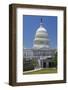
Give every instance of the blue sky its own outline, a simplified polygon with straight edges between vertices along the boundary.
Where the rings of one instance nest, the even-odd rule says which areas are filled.
[[[24,48],[32,48],[33,46],[33,42],[37,28],[39,27],[41,20],[42,17],[42,21],[44,25],[44,26],[47,30],[50,42],[50,47],[53,48],[57,48],[57,16],[34,16],[28,15],[24,15],[23,18],[23,25],[24,23],[23,32],[23,38]]]

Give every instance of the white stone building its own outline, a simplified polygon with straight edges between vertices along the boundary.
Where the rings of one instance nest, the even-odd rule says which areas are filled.
[[[33,43],[33,48],[28,49],[24,48],[24,59],[25,57],[27,61],[28,60],[31,59],[29,60],[35,59],[37,62],[38,64],[34,67],[37,68],[45,68],[50,67],[53,61],[52,62],[52,57],[53,57],[57,50],[54,48],[50,48],[50,42],[48,37],[48,33],[44,26],[42,22],[42,19],[39,27],[36,31],[35,37]]]

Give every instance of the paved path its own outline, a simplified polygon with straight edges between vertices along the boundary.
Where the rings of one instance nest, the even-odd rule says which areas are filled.
[[[38,71],[36,70],[41,70],[43,68],[38,68],[40,69],[36,69],[28,71],[23,72],[24,74],[29,72]]]

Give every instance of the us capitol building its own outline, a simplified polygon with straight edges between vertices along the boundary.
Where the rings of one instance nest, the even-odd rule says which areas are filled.
[[[33,41],[33,48],[29,48],[28,50],[28,48],[24,48],[23,53],[24,53],[23,56],[26,60],[26,61],[34,59],[36,60],[38,64],[34,67],[37,68],[46,68],[50,67],[53,63],[51,62],[53,62],[52,58],[55,54],[57,50],[56,48],[50,48],[50,42],[48,37],[48,33],[46,29],[43,24],[42,19],[41,20],[40,25],[38,29],[36,31],[35,37]]]

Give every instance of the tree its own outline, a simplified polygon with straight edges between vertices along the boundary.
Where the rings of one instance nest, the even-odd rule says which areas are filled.
[[[32,59],[32,64],[34,67],[38,66],[38,63],[36,59]]]
[[[53,57],[54,66],[57,68],[57,51]]]
[[[23,62],[23,71],[33,70],[34,68],[34,66],[32,64],[32,60],[28,59],[27,61],[24,57]]]

